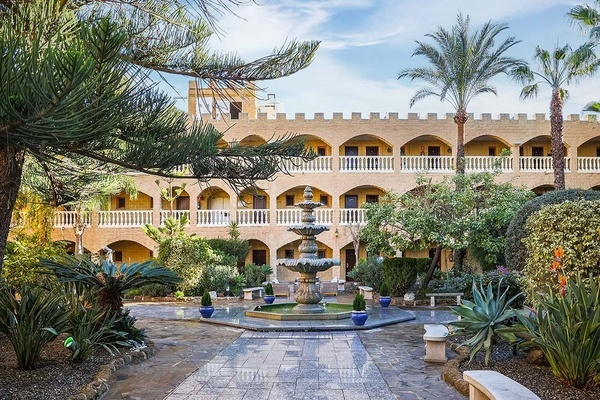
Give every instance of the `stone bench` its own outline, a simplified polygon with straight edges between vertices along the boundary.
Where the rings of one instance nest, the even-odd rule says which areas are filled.
[[[512,400],[516,399],[523,400],[540,400],[540,398],[528,389],[519,383],[511,379],[506,376],[495,371],[483,370],[476,370],[472,371],[463,371],[463,378],[469,385],[469,400]]]
[[[463,293],[428,293],[424,296],[431,298],[430,303],[431,307],[435,307],[436,303],[436,298],[439,297],[456,297],[457,305],[461,305],[461,297],[465,294]]]
[[[322,295],[325,296],[337,296],[338,290],[338,282],[321,282],[320,285],[320,290]]]
[[[448,335],[448,330],[446,326],[439,324],[425,324],[424,328],[426,332],[423,337],[425,341],[425,347],[426,353],[423,361],[432,362],[438,362],[443,363],[447,361],[446,352],[446,339]]]
[[[258,296],[261,297],[264,289],[263,287],[253,287],[251,288],[243,288],[244,298],[244,300],[252,300],[254,292],[258,292]]]
[[[372,287],[364,286],[359,286],[358,288],[360,293],[364,298],[366,300],[372,300],[373,298],[373,289]]]
[[[272,283],[274,294],[275,296],[279,296],[290,297],[290,284],[288,283]],[[293,288],[291,291],[293,295]]]

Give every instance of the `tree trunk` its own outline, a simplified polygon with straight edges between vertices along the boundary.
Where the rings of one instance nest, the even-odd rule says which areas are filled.
[[[458,109],[454,117],[454,121],[457,125],[457,144],[456,155],[457,165],[456,170],[458,174],[465,175],[464,142],[465,125],[468,119],[468,115],[464,109]]]
[[[550,110],[551,136],[551,148],[553,167],[555,190],[565,190],[565,176],[564,172],[565,160],[565,156],[563,138],[563,102],[561,98],[559,89],[554,89],[552,95]]]
[[[21,179],[24,159],[24,151],[18,148],[6,147],[0,148],[0,272],[2,271],[3,261],[11,223],[12,214],[21,183]]]
[[[421,289],[425,290],[427,287],[432,278],[434,272],[436,268],[441,255],[442,248],[439,245],[436,249],[435,253],[427,273],[422,283]]]

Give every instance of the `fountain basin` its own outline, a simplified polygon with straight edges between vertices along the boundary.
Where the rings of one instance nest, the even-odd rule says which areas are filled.
[[[317,314],[297,313],[293,308],[299,303],[282,303],[278,304],[257,306],[252,310],[248,310],[244,313],[246,317],[260,318],[281,321],[300,321],[323,320],[338,320],[351,318],[352,304],[336,303],[320,303],[319,305],[323,308],[323,312]]]

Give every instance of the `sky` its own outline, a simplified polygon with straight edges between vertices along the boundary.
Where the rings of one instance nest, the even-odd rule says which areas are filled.
[[[470,17],[472,29],[479,29],[487,21],[506,23],[509,28],[499,35],[501,39],[512,36],[521,41],[505,54],[528,61],[535,70],[533,56],[536,45],[551,51],[558,44],[568,44],[575,48],[584,42],[587,37],[564,16],[573,7],[586,1],[543,0],[256,0],[257,4],[236,8],[236,15],[222,16],[217,23],[224,32],[212,42],[212,49],[236,53],[248,61],[267,55],[287,40],[320,40],[321,44],[312,64],[305,69],[291,76],[259,83],[265,90],[262,96],[273,92],[277,101],[284,104],[288,118],[293,118],[295,113],[305,113],[308,119],[315,113],[323,113],[329,119],[333,112],[342,112],[347,119],[352,112],[361,112],[364,119],[373,111],[385,116],[389,112],[397,112],[402,119],[409,113],[419,113],[422,119],[429,113],[438,113],[439,118],[454,111],[451,105],[434,97],[421,100],[410,109],[409,101],[417,90],[424,87],[423,83],[405,78],[398,80],[397,75],[403,69],[429,65],[423,57],[412,56],[417,40],[432,43],[425,35],[436,31],[438,27],[451,28],[460,12]],[[550,87],[542,86],[537,99],[519,100],[520,85],[503,76],[491,80],[499,95],[481,94],[471,102],[467,111],[478,117],[482,113],[491,113],[494,119],[501,113],[549,113]],[[600,100],[600,75],[567,86],[571,97],[565,102],[564,114],[580,114],[584,105],[592,100]],[[177,96],[185,96],[187,92],[187,78],[173,78],[171,82]],[[178,100],[178,106],[187,111],[185,100]]]

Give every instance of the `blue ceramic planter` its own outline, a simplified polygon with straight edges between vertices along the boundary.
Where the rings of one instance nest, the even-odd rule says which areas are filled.
[[[210,318],[214,311],[214,306],[201,306],[199,310],[200,313],[203,318]]]
[[[266,304],[272,304],[274,302],[275,298],[275,296],[273,295],[265,295],[263,299]]]
[[[380,296],[379,298],[379,302],[381,307],[386,308],[390,305],[391,301],[391,297],[387,296]]]
[[[355,325],[360,326],[364,326],[365,323],[368,317],[368,314],[364,311],[352,311],[351,316],[351,318]]]

